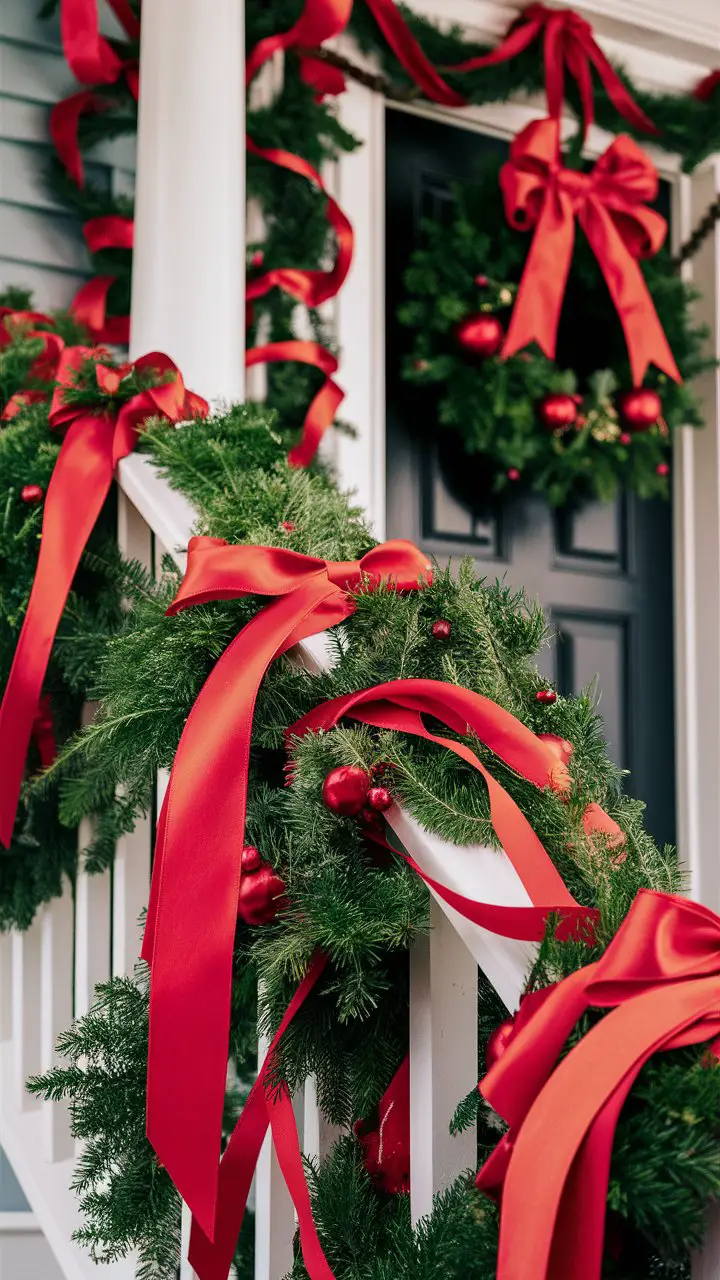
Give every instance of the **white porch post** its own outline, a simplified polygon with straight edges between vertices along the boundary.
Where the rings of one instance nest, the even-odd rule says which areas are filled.
[[[242,400],[244,388],[245,147],[244,0],[144,0],[143,7],[131,339],[132,357],[154,350],[165,351],[179,366],[187,385],[205,396]]]

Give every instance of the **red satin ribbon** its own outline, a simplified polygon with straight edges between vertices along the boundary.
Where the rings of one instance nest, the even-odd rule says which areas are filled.
[[[70,69],[80,83],[92,85],[115,83],[121,73],[122,63],[105,37],[100,34],[99,27],[97,0],[61,0],[60,24],[63,50]]]
[[[402,590],[414,589],[431,572],[426,557],[410,543],[399,539],[375,548],[359,561],[334,563],[272,547],[229,546],[217,538],[193,538],[189,544],[187,572],[170,614],[206,601],[256,595],[275,596],[232,641],[209,675],[193,707],[182,735],[160,817],[143,955],[152,968],[147,1109],[149,1139],[208,1238],[213,1238],[228,1045],[233,944],[236,924],[252,721],[257,691],[270,662],[300,640],[344,620],[355,611],[349,592],[390,578]]]
[[[701,79],[693,91],[693,97],[702,102],[709,102],[713,97],[717,86],[720,85],[720,70],[714,70]]]
[[[47,694],[42,696],[33,722],[32,735],[40,757],[41,767],[45,769],[51,766],[57,755],[57,748],[54,729],[51,698]]]
[[[178,422],[194,413],[207,413],[207,403],[186,390],[175,364],[162,353],[151,353],[134,362],[137,369],[173,375],[171,380],[134,396],[114,414],[65,401],[65,389],[74,385],[78,371],[93,352],[83,346],[64,349],[58,369],[58,382],[50,408],[50,426],[65,430],[62,446],[47,490],[38,563],[28,605],[0,710],[0,843],[9,847],[33,723],[55,635],[79,561],[109,490],[116,463],[132,451],[144,419],[154,415]]]
[[[549,991],[513,1035],[504,1052],[480,1084],[481,1092],[512,1127],[478,1175],[478,1185],[495,1193],[502,1188],[502,1211],[497,1280],[600,1280],[605,1214],[613,1136],[621,1108],[640,1070],[654,1053],[713,1040],[720,1030],[720,918],[703,906],[672,896],[641,889],[621,927],[600,961],[575,973]],[[556,1066],[567,1037],[583,1013],[590,1008],[612,1009]]]
[[[335,296],[344,283],[352,261],[353,249],[353,233],[351,224],[335,200],[328,194],[319,174],[301,157],[280,149],[261,149],[248,138],[247,147],[249,152],[308,179],[327,196],[327,219],[335,234],[338,247],[335,263],[330,271],[303,270],[296,268],[274,268],[248,283],[246,294],[248,301],[263,296],[275,285],[305,305],[314,308]]]
[[[83,227],[83,234],[88,248],[91,253],[95,253],[110,248],[133,249],[134,223],[132,218],[115,215],[96,217],[85,223]]]
[[[385,38],[401,64],[428,99],[446,106],[457,108],[467,105],[467,100],[448,85],[423,52],[398,10],[393,0],[365,0]]]
[[[245,359],[246,367],[251,367],[257,364],[291,361],[297,361],[317,368],[326,375],[326,380],[310,404],[304,421],[301,441],[289,451],[288,460],[291,466],[307,466],[314,456],[324,433],[334,420],[337,409],[344,398],[344,393],[329,375],[337,371],[338,363],[336,357],[326,348],[315,342],[295,340],[289,340],[247,350]]]
[[[295,994],[276,1033],[220,1163],[218,1182],[218,1211],[213,1243],[193,1219],[188,1260],[200,1280],[227,1280],[261,1148],[269,1127],[282,1173],[297,1213],[303,1256],[310,1280],[334,1280],[320,1245],[312,1216],[293,1107],[284,1085],[273,1099],[270,1092],[270,1069],[278,1046],[288,1026],[315,986],[327,963],[327,956],[319,955],[313,959],[306,975]]]
[[[652,255],[660,249],[667,229],[665,219],[642,202],[655,199],[658,187],[657,171],[637,144],[625,135],[617,137],[589,174],[562,168],[559,159],[559,122],[548,119],[529,123],[512,142],[509,161],[502,168],[500,178],[508,221],[517,229],[536,227],[502,353],[506,358],[535,340],[549,358],[554,358],[559,320],[573,250],[575,216],[585,233],[600,266],[624,330],[634,381],[638,386],[651,363],[679,382],[681,378],[636,259]]]
[[[109,291],[117,278],[113,276],[98,276],[93,278],[77,292],[70,305],[70,310],[76,320],[85,327],[95,341],[125,346],[129,343],[130,316],[107,316],[107,302]]]
[[[42,350],[33,362],[28,372],[28,378],[49,383],[54,381],[61,353],[64,348],[64,342],[60,335],[55,332],[55,321],[45,314],[31,311],[15,311],[11,308],[0,308],[0,350],[19,338],[42,342]],[[25,388],[16,395],[26,397],[24,403],[30,403],[40,398],[44,398],[44,391],[39,396],[36,390]],[[21,399],[16,410],[7,416],[15,416],[23,402]],[[6,407],[5,411],[17,397],[13,396]],[[30,326],[41,324],[41,330]]]
[[[655,133],[660,132],[631,96],[616,71],[595,41],[591,25],[571,9],[552,9],[540,3],[532,3],[524,11],[500,44],[489,54],[468,59],[462,63],[445,69],[454,73],[462,73],[497,64],[517,56],[542,35],[544,39],[545,82],[549,116],[560,119],[565,93],[565,67],[577,84],[583,111],[583,135],[594,121],[594,107],[591,67],[596,70],[609,98],[621,116],[637,129]]]
[[[343,73],[337,68],[318,58],[310,56],[300,56],[300,75],[303,82],[314,90],[315,102],[322,102],[326,96],[338,96],[346,91],[347,85]]]
[[[477,770],[483,776],[488,790],[492,823],[501,844],[531,898],[533,906],[507,907],[479,902],[458,894],[426,874],[406,851],[400,854],[433,890],[464,917],[502,936],[531,940],[542,940],[550,912],[561,917],[560,936],[589,936],[597,911],[577,905],[540,841],[516,803],[467,745],[427,731],[422,716],[431,715],[460,735],[473,733],[515,772],[542,788],[552,786],[552,774],[558,760],[548,746],[510,713],[491,700],[466,689],[438,681],[421,679],[395,680],[321,704],[288,730],[288,739],[334,727],[343,717],[419,736],[447,747]]]
[[[30,405],[44,401],[48,398],[48,392],[37,389],[18,391],[11,396],[0,415],[0,420],[11,421]]]

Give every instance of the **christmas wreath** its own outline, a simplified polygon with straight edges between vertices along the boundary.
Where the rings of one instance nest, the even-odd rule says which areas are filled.
[[[544,493],[554,506],[575,498],[611,499],[620,485],[646,498],[668,494],[673,434],[680,427],[702,425],[699,402],[688,384],[710,362],[702,350],[706,332],[692,320],[693,290],[674,272],[667,247],[641,262],[643,279],[684,381],[680,382],[655,368],[648,369],[642,385],[635,387],[623,329],[596,254],[584,234],[577,233],[560,321],[556,359],[549,358],[535,342],[505,357],[503,349],[531,249],[532,234],[509,224],[502,195],[500,163],[493,157],[468,182],[456,187],[454,215],[450,221],[424,221],[422,246],[414,252],[405,279],[407,295],[399,309],[399,320],[413,332],[412,347],[403,360],[402,375],[411,385],[436,397],[438,423],[461,436],[467,454],[476,458],[479,491],[500,492],[524,487]],[[562,270],[553,256],[550,270]]]

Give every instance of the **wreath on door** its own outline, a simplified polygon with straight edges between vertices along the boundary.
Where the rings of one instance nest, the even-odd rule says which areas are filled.
[[[427,413],[428,391],[435,392],[437,422],[462,437],[466,453],[474,458],[478,494],[523,489],[543,493],[552,506],[588,499],[610,500],[622,486],[646,498],[669,495],[673,434],[681,426],[702,426],[700,403],[688,383],[712,363],[702,351],[707,331],[692,319],[692,305],[697,295],[680,277],[663,240],[666,224],[658,210],[639,204],[578,218],[583,230],[575,229],[571,193],[566,211],[571,223],[561,228],[563,193],[540,191],[537,150],[548,121],[540,121],[518,136],[504,165],[490,157],[471,181],[455,187],[456,203],[451,221],[425,220],[422,245],[413,254],[405,277],[406,295],[397,315],[414,334],[412,347],[403,360],[401,375],[423,393],[422,412]],[[593,171],[562,169],[567,188],[593,181],[604,162],[617,186],[618,142],[626,149],[619,162],[636,166],[643,154],[629,138],[618,139]],[[628,246],[620,299],[611,260],[621,236]],[[647,161],[650,199],[657,195],[657,175]]]

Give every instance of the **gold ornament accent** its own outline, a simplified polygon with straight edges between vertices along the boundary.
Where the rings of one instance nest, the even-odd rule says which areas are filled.
[[[601,443],[609,443],[617,440],[621,433],[617,412],[611,402],[605,402],[590,410],[585,416],[585,422],[593,439]]]

